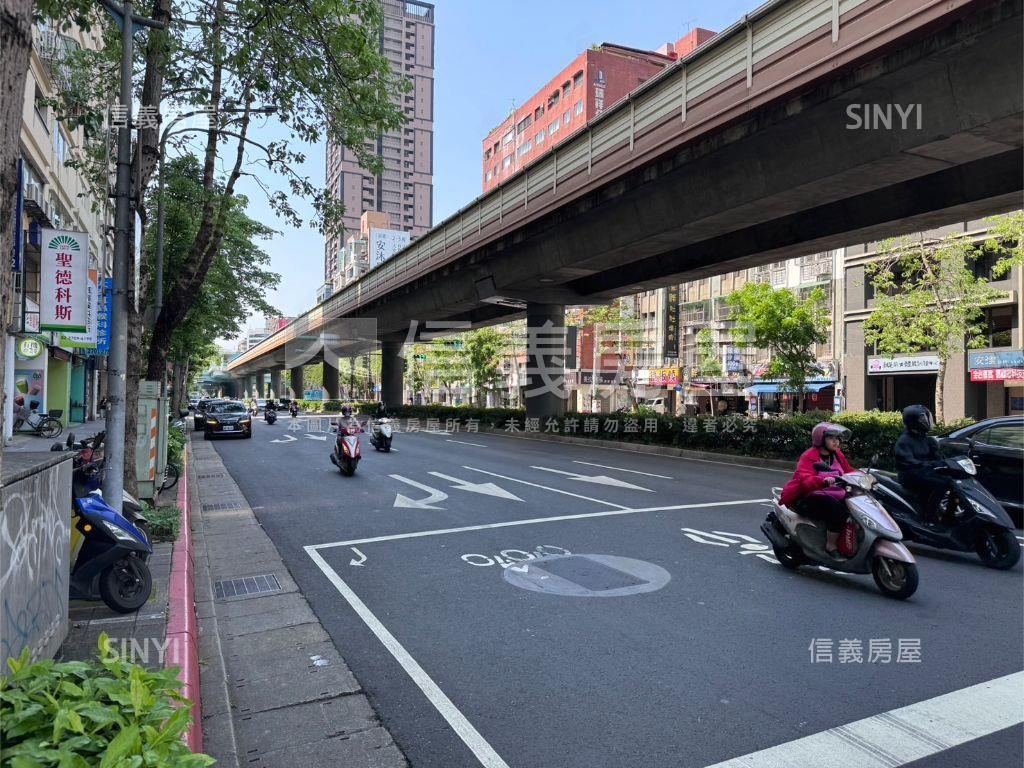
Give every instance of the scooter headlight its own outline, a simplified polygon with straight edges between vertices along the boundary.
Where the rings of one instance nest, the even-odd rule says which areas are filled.
[[[135,541],[135,539],[129,532],[107,520],[103,520],[103,524],[111,534],[121,541]]]
[[[977,468],[973,461],[968,456],[957,460],[957,464],[969,475],[973,476],[977,474]]]

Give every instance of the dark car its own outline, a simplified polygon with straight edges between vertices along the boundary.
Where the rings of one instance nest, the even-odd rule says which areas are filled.
[[[224,435],[251,438],[252,434],[252,419],[245,406],[241,403],[229,401],[208,404],[203,419],[204,438],[209,439],[214,436]]]
[[[225,402],[225,400],[218,398],[201,398],[196,405],[196,412],[197,416],[201,416],[205,414],[206,410],[209,405],[214,403]]]
[[[993,496],[1000,501],[1019,528],[1024,520],[1024,416],[1007,416],[987,419],[956,431],[939,440],[943,453],[947,456],[967,454],[973,459],[978,471],[978,479]]]

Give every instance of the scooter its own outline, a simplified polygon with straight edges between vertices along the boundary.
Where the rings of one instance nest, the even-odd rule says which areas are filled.
[[[896,521],[906,539],[939,548],[967,552],[975,552],[986,566],[1003,570],[1011,568],[1020,560],[1021,551],[1013,522],[1004,508],[976,479],[977,469],[972,459],[964,455],[943,460],[943,465],[937,469],[953,478],[956,510],[951,521],[938,520],[939,515],[929,515],[918,495],[901,486],[895,473],[872,468],[867,470],[877,481],[876,493],[879,501]],[[872,463],[877,463],[877,457],[872,457]]]
[[[120,613],[130,613],[138,610],[150,597],[152,590],[152,576],[144,558],[152,553],[152,548],[144,534],[102,500],[101,496],[95,492],[74,500],[72,519],[70,593],[72,599],[101,600],[111,609]]]
[[[299,408],[296,403],[292,403],[289,407],[289,411],[291,418],[296,418],[299,412]]]
[[[393,429],[391,419],[385,417],[374,421],[373,420],[370,439],[371,443],[377,451],[390,452],[391,448]]]
[[[837,548],[846,559],[837,561],[825,552],[826,532],[825,525],[802,516],[780,503],[781,488],[772,488],[773,507],[760,527],[773,546],[775,556],[786,569],[795,570],[804,565],[821,565],[835,571],[858,574],[871,573],[878,588],[885,596],[897,599],[906,599],[916,592],[919,577],[915,559],[903,543],[900,528],[871,493],[876,481],[873,476],[864,472],[854,472],[840,475],[835,483],[846,490],[845,502],[850,518]]]
[[[264,412],[265,420],[268,425],[272,425],[276,422],[277,418],[277,413],[275,409],[266,408]]]
[[[91,495],[97,495],[102,498],[101,492],[103,460],[82,461],[83,452],[75,458],[72,479],[73,498],[78,499],[85,498]],[[122,489],[122,509],[121,514],[137,529],[144,535],[146,542],[150,543],[149,522],[143,513],[143,505],[126,490]],[[139,556],[144,560],[148,559],[149,553],[140,553]]]
[[[331,462],[338,467],[342,474],[349,477],[353,476],[361,458],[361,447],[358,435],[363,431],[357,421],[353,420],[347,424],[338,423],[337,436],[334,449],[330,456]]]

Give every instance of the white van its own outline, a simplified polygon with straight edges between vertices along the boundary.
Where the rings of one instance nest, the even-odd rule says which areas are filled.
[[[646,407],[650,408],[659,414],[667,414],[667,400],[663,397],[659,397],[646,400],[643,404]]]

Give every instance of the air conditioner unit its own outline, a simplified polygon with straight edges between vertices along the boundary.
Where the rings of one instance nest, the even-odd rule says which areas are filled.
[[[42,200],[42,191],[39,184],[32,182],[28,182],[25,187],[25,192],[24,196],[26,200],[32,200],[38,203],[38,202]]]

